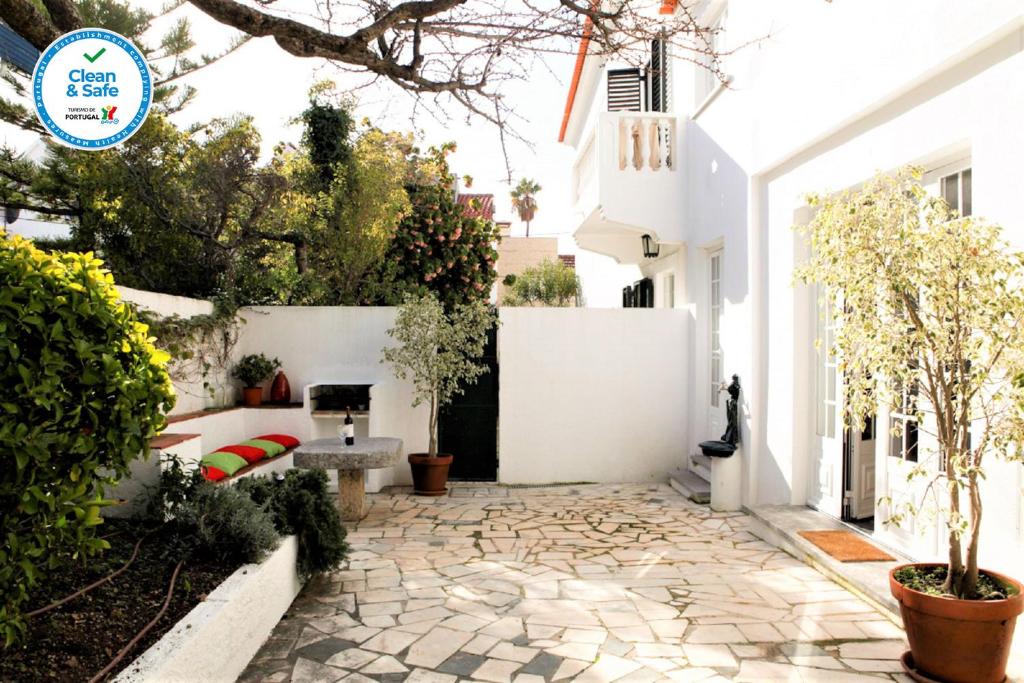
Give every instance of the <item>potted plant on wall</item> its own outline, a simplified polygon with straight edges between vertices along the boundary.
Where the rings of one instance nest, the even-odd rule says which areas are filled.
[[[243,403],[247,406],[254,407],[262,405],[263,390],[261,384],[272,376],[280,366],[278,358],[270,359],[262,354],[250,354],[243,357],[232,370],[232,376],[243,383]]]
[[[438,453],[438,428],[440,409],[463,391],[464,385],[473,383],[488,369],[478,361],[484,351],[487,332],[493,323],[493,316],[484,302],[459,304],[447,312],[434,293],[422,297],[408,296],[399,308],[394,327],[387,332],[399,345],[382,349],[383,361],[392,364],[398,378],[411,381],[414,391],[413,408],[425,403],[429,404],[428,453],[410,453],[408,457],[417,494],[437,496],[445,494],[448,470],[454,456]]]
[[[809,201],[818,213],[806,228],[812,254],[796,272],[799,279],[822,286],[836,322],[835,349],[844,381],[847,423],[861,425],[880,405],[894,408],[917,424],[918,458],[908,477],[922,482],[912,500],[879,500],[891,524],[902,524],[910,514],[939,513],[948,547],[947,563],[902,565],[890,571],[890,588],[900,607],[911,650],[902,658],[905,669],[919,680],[984,683],[1003,680],[1016,619],[1024,607],[1024,595],[1019,581],[978,567],[986,461],[996,455],[1020,463],[1024,437],[1024,255],[1013,252],[1001,237],[1001,228],[972,217],[960,217],[921,187],[919,169],[904,169],[891,176],[879,176],[859,190]],[[902,421],[895,421],[894,434],[899,436]]]

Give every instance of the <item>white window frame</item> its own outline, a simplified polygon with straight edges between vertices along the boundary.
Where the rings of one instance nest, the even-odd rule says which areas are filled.
[[[722,276],[724,261],[724,249],[720,247],[708,252],[708,283],[709,321],[708,326],[709,342],[709,382],[711,390],[710,406],[714,408],[720,407],[721,385],[724,379],[723,364],[724,360],[721,345],[721,324],[724,317],[724,295],[722,289]]]

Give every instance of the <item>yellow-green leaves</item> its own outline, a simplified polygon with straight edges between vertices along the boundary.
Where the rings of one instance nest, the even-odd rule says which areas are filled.
[[[97,553],[104,545],[95,535],[105,484],[127,474],[130,462],[148,450],[148,441],[164,427],[164,415],[174,402],[165,367],[167,355],[155,349],[145,327],[138,324],[129,308],[123,304],[102,262],[92,254],[44,252],[19,236],[6,236],[0,231],[0,411],[0,457],[8,456],[0,471],[0,536],[7,548],[0,558],[0,632],[9,644],[24,630],[18,610],[34,584],[71,557]]]
[[[794,271],[797,279],[823,289],[836,321],[835,348],[843,375],[847,424],[858,425],[885,405],[917,422],[922,436],[919,447],[922,464],[910,470],[912,480],[938,476],[944,484],[920,487],[933,495],[933,508],[943,510],[953,535],[966,534],[970,544],[976,545],[981,506],[960,510],[960,489],[968,489],[974,503],[985,454],[994,453],[1020,460],[1024,433],[1024,273],[1024,260],[1003,240],[1001,228],[976,217],[960,217],[939,198],[930,196],[921,185],[921,169],[907,167],[891,175],[878,175],[859,190],[807,197],[816,212],[809,224],[795,227],[808,239],[810,257]],[[951,542],[951,564],[959,566],[960,544]],[[907,512],[889,505],[891,518],[899,521]],[[974,555],[967,552],[968,562],[977,562]]]

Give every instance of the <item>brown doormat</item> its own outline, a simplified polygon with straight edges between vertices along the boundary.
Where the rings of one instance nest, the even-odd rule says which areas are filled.
[[[799,531],[798,534],[806,539],[835,559],[844,562],[892,561],[896,559],[865,540],[859,535],[853,532],[840,530],[816,530],[812,531]]]

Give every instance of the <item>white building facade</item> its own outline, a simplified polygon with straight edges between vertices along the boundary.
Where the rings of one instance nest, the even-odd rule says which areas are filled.
[[[707,71],[656,43],[646,67],[636,70],[592,53],[584,40],[569,95],[561,140],[577,149],[572,185],[577,219],[574,236],[580,247],[639,267],[646,281],[622,283],[624,304],[686,309],[691,333],[684,348],[689,386],[682,465],[708,478],[696,444],[724,431],[724,397],[713,389],[732,374],[740,375],[744,505],[803,504],[872,529],[877,539],[923,561],[944,556],[943,535],[933,520],[886,526],[882,497],[908,497],[906,474],[914,458],[928,449],[923,437],[890,438],[891,415],[881,408],[866,432],[843,431],[841,379],[833,361],[815,349],[815,339],[828,337],[829,325],[811,288],[794,284],[792,273],[805,248],[792,227],[809,219],[806,193],[842,190],[909,163],[926,168],[926,184],[961,210],[1002,225],[1013,246],[1024,248],[1024,178],[1017,166],[1024,153],[1024,4],[1018,0],[931,0],[832,2],[821,0],[704,0],[686,3],[703,24],[720,27],[713,40],[722,52],[728,86],[710,77]],[[1024,564],[1024,467],[990,459],[981,564],[1021,574]],[[660,247],[655,258],[644,256],[643,235]]]

